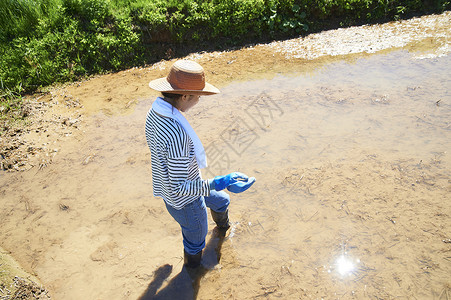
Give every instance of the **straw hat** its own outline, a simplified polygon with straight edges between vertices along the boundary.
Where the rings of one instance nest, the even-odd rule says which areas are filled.
[[[220,93],[219,89],[210,84],[205,81],[204,68],[196,62],[189,60],[178,60],[173,64],[167,77],[157,79],[150,82],[148,87],[161,92],[180,94],[203,95],[210,95]]]

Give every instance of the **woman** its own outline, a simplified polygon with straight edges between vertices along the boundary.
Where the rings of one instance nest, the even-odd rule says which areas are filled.
[[[154,80],[148,84],[153,89],[162,92],[162,96],[156,99],[147,115],[145,130],[147,142],[151,152],[151,159],[153,190],[154,196],[163,198],[169,213],[181,226],[183,238],[185,266],[192,268],[199,267],[208,229],[207,212],[206,207],[210,207],[212,217],[219,229],[225,232],[230,227],[228,217],[229,195],[223,190],[227,188],[231,192],[237,193],[245,191],[255,182],[255,178],[249,178],[244,174],[236,172],[206,180],[202,179],[199,169],[207,167],[206,155],[202,144],[191,126],[181,113],[187,111],[198,103],[200,96],[216,94],[220,92],[217,88],[206,82],[203,68],[196,62],[188,60],[179,60],[174,63],[167,77]]]

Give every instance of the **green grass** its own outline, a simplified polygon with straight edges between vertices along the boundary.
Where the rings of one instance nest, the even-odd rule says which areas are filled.
[[[257,42],[288,38],[316,31],[338,27],[392,20],[425,13],[440,13],[450,8],[450,1],[439,0],[294,0],[80,0],[0,0],[0,62],[1,102],[8,101],[11,95],[20,95],[32,92],[56,82],[72,81],[93,74],[120,70],[155,62],[167,58],[166,49],[171,48],[177,57],[191,51],[221,49]]]

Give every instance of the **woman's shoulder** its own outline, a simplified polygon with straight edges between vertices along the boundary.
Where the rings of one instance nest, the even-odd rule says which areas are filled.
[[[181,125],[176,119],[161,115],[152,110],[151,109],[148,115],[148,122],[150,122],[155,123],[155,124],[157,128],[164,132],[171,133],[170,136],[174,135],[179,136],[187,136],[186,132]]]

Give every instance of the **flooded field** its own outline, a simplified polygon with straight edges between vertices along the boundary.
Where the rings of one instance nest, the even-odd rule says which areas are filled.
[[[258,47],[223,54],[228,60],[215,68],[214,55],[203,54],[201,62],[209,72],[221,73],[213,82],[235,76],[237,80],[224,80],[219,95],[205,97],[186,115],[206,147],[209,166],[203,173],[204,179],[238,170],[256,178],[256,183],[247,193],[232,195],[230,210],[233,225],[223,242],[214,237],[212,220],[204,258],[205,269],[194,281],[182,270],[183,258],[182,238],[177,224],[167,212],[162,201],[152,196],[150,157],[144,134],[144,121],[155,95],[146,90],[146,96],[127,99],[138,84],[144,86],[154,76],[167,73],[164,67],[156,73],[122,73],[117,76],[110,99],[100,88],[109,89],[113,78],[109,75],[72,87],[71,93],[110,100],[84,103],[85,114],[82,126],[69,138],[54,145],[58,148],[50,162],[23,172],[1,174],[2,196],[0,242],[28,271],[36,273],[55,299],[392,299],[448,299],[451,295],[451,181],[451,114],[449,32],[448,26],[434,38],[427,37],[372,54],[357,54],[321,59],[281,61],[277,64]],[[123,101],[115,99],[120,89],[124,95]],[[87,88],[95,83],[101,87],[97,90]],[[257,64],[255,53],[264,53]]]

